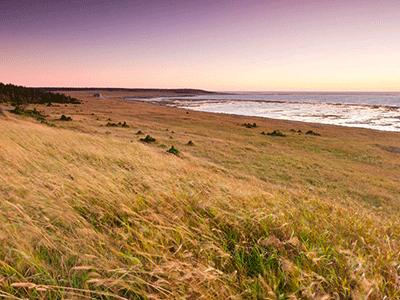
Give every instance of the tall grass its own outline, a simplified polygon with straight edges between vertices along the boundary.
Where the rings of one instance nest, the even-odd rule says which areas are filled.
[[[156,147],[115,137],[81,133],[64,129],[52,128],[15,117],[0,120],[0,296],[6,299],[299,299],[394,299],[400,296],[399,268],[400,230],[398,217],[368,204],[346,192],[335,193],[323,188],[312,189],[302,181],[310,173],[298,173],[299,183],[285,185],[258,177],[255,171],[204,158],[198,154],[169,155]],[[290,160],[282,158],[265,164],[290,169]],[[383,182],[379,189],[391,196],[390,185]],[[332,170],[339,178],[349,171],[342,162],[342,172]],[[324,156],[319,156],[318,164],[329,165]],[[363,187],[354,186],[354,193],[363,194]],[[219,155],[218,146],[208,149]],[[367,180],[368,188],[375,189]]]

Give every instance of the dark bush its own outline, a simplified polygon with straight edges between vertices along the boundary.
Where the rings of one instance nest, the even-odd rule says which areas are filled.
[[[45,119],[46,116],[41,114],[41,112],[40,112],[35,108],[32,110],[28,110],[24,107],[26,106],[16,106],[15,109],[11,110],[10,112],[18,115],[22,115],[34,118],[40,121],[46,120]]]
[[[166,152],[176,155],[177,155],[181,152],[173,146],[170,146],[172,147],[168,150]]]
[[[259,127],[255,124],[257,123],[250,124],[252,123],[245,123],[241,125],[247,128],[254,128]]]
[[[120,127],[129,128],[130,126],[125,123],[127,122],[121,123],[122,122],[114,123],[109,122],[104,126],[111,127]]]
[[[190,140],[186,145],[190,146],[194,146],[194,143]]]
[[[265,135],[273,136],[284,137],[286,136],[286,135],[282,133],[278,130],[274,130],[273,132],[270,132]]]
[[[68,117],[63,114],[60,118],[61,121],[72,121],[72,118],[70,117]]]
[[[308,135],[321,136],[320,134],[315,132],[311,130],[310,130],[305,133]]]
[[[149,135],[148,134],[145,138],[141,138],[140,141],[148,143],[154,142],[157,140]]]

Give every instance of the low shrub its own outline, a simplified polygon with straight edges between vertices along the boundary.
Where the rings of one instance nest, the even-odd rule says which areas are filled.
[[[286,135],[282,133],[278,130],[274,130],[275,131],[267,133],[265,134],[271,136],[286,137]]]
[[[145,138],[141,138],[140,141],[148,143],[154,142],[157,140],[149,135],[148,134]]]
[[[245,127],[248,128],[254,128],[259,127],[255,124],[257,123],[250,124],[252,123],[243,123],[245,124],[240,125]]]
[[[121,123],[122,122],[114,123],[109,122],[104,126],[111,127],[120,127],[129,128],[130,126],[125,123],[127,122]]]
[[[165,152],[167,152],[172,154],[177,155],[181,152],[173,146],[170,146],[172,147]]]
[[[68,117],[63,114],[60,118],[59,120],[64,121],[72,121],[72,118],[70,117]]]
[[[194,146],[194,143],[190,140],[186,145],[190,146]]]
[[[308,135],[321,136],[320,134],[315,132],[311,130],[310,130],[305,133]]]
[[[11,110],[10,112],[18,115],[22,115],[34,118],[39,121],[41,121],[45,120],[46,115],[44,115],[39,111],[35,108],[33,110],[29,110],[24,107],[26,106],[16,106],[15,109]]]

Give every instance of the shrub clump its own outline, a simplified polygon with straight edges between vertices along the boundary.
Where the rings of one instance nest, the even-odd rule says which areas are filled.
[[[273,132],[265,133],[264,130],[261,134],[265,135],[274,136],[282,137],[286,137],[286,135],[282,133],[278,130],[274,130]]]
[[[290,129],[290,132],[295,133],[299,133],[299,134],[303,132],[301,130],[297,130],[297,131],[294,129]]]
[[[315,132],[311,130],[310,130],[305,133],[308,135],[321,136],[320,134]]]
[[[157,140],[149,135],[148,134],[145,138],[141,138],[140,141],[148,143],[154,142]]]
[[[177,155],[181,152],[172,145],[171,148],[166,151],[168,153],[175,154],[173,155]]]
[[[185,145],[190,146],[194,146],[194,144],[191,140]]]
[[[12,110],[10,112],[18,115],[22,115],[35,118],[35,119],[40,121],[44,121],[46,116],[41,114],[42,113],[35,108],[33,110],[29,110],[24,107],[26,106],[17,106]]]
[[[72,118],[70,117],[68,117],[63,114],[60,118],[61,121],[72,121]]]
[[[252,123],[245,123],[241,125],[247,128],[254,128],[258,127],[256,123],[250,124]]]
[[[114,123],[109,122],[105,125],[108,127],[120,127],[129,128],[130,126],[125,123],[127,122],[121,123],[122,122]]]

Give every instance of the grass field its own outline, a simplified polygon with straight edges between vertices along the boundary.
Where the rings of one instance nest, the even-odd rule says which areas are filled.
[[[0,119],[0,298],[9,299],[321,299],[400,299],[400,133],[396,133],[227,115],[217,115],[120,100],[127,93],[101,92],[107,99],[92,98],[93,91],[66,93],[84,101],[78,105],[34,106],[45,116],[45,122],[7,112]],[[279,129],[286,137],[261,135]],[[165,152],[172,146],[179,150],[178,155]],[[140,142],[148,135],[156,139],[150,143]],[[72,117],[72,121],[60,121],[62,115]],[[244,123],[257,124],[257,128],[245,128]],[[311,129],[321,136],[304,134]]]

